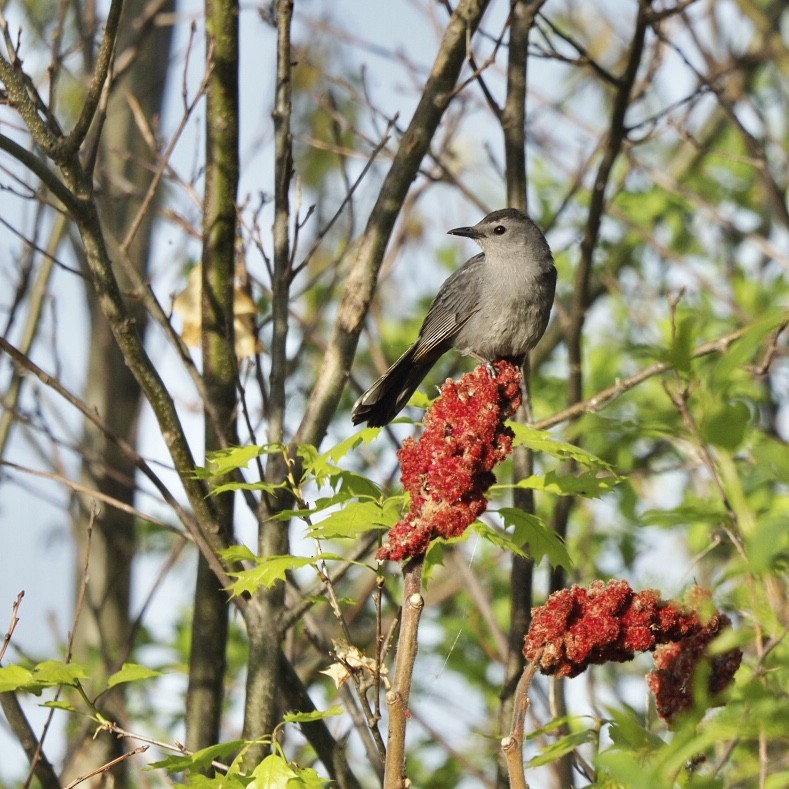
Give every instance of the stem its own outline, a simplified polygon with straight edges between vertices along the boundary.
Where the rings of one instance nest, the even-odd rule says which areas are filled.
[[[403,570],[404,582],[402,615],[398,642],[396,664],[392,688],[387,694],[387,701],[389,709],[389,724],[384,783],[384,789],[403,789],[406,785],[405,740],[409,700],[415,663],[418,647],[417,634],[424,602],[421,590],[421,582],[424,557],[419,557],[410,561]]]
[[[511,789],[529,789],[525,776],[522,751],[524,735],[525,719],[530,703],[528,692],[539,665],[539,660],[536,660],[524,668],[516,689],[513,707],[512,726],[510,734],[502,740],[501,747],[507,766]]]

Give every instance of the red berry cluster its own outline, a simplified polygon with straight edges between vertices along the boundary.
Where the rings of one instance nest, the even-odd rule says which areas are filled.
[[[389,541],[378,552],[377,559],[401,561],[424,555],[432,538],[458,536],[486,510],[485,492],[496,481],[491,469],[511,452],[513,434],[503,421],[515,413],[521,402],[520,370],[509,362],[499,361],[490,366],[484,364],[457,381],[446,380],[440,396],[426,413],[423,434],[418,441],[408,437],[398,453],[403,487],[411,496],[409,513],[389,531]]]
[[[524,654],[529,661],[536,662],[543,673],[570,677],[578,675],[590,665],[631,660],[637,652],[653,651],[657,668],[648,676],[648,683],[656,698],[658,712],[666,721],[693,704],[693,675],[709,644],[731,621],[717,612],[703,619],[699,612],[702,594],[696,591],[693,609],[674,601],[663,601],[653,589],[635,593],[626,581],[596,582],[585,588],[576,586],[553,593],[543,605],[532,610],[532,626],[525,639]],[[737,649],[713,658],[710,664],[709,687],[713,694],[729,685],[741,661],[742,652]]]
[[[655,698],[657,711],[660,717],[670,722],[677,714],[691,707],[693,703],[693,685],[696,668],[704,658],[709,644],[731,622],[727,616],[716,613],[694,634],[680,641],[662,644],[654,650],[655,669],[647,675],[647,683]],[[709,694],[714,696],[730,685],[741,662],[743,652],[739,649],[733,649],[721,654],[713,655],[709,660],[707,685]]]

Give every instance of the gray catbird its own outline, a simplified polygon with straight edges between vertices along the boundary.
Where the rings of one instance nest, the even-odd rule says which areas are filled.
[[[382,426],[390,422],[405,405],[422,380],[441,355],[452,347],[483,362],[504,358],[522,365],[528,351],[536,345],[546,329],[553,302],[557,275],[550,249],[541,231],[531,220],[516,209],[503,209],[491,213],[474,226],[451,229],[448,234],[468,237],[476,241],[482,249],[444,282],[430,308],[415,343],[357,400],[352,411],[353,424],[366,422],[371,426]]]

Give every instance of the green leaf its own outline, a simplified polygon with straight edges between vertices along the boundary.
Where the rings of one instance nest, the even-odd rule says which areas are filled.
[[[124,663],[121,669],[110,676],[108,680],[108,688],[125,683],[139,681],[156,677],[162,676],[164,672],[152,669],[142,665],[134,663]]]
[[[284,482],[276,484],[263,481],[249,482],[241,482],[235,481],[212,486],[210,490],[210,495],[216,495],[227,492],[233,492],[242,490],[261,491],[271,494],[288,488],[288,483]]]
[[[668,361],[674,369],[686,375],[690,374],[692,355],[695,345],[697,318],[692,315],[685,315],[678,321],[669,351]]]
[[[33,682],[33,675],[31,671],[21,666],[14,664],[3,667],[0,667],[0,692],[16,691],[24,688]]]
[[[326,710],[316,710],[308,712],[286,712],[283,716],[283,720],[287,723],[306,723],[344,714],[344,709],[339,704],[335,706]]]
[[[522,488],[540,490],[558,495],[581,496],[588,498],[598,498],[603,494],[609,492],[622,480],[608,471],[602,473],[590,471],[572,475],[568,474],[559,474],[554,469],[543,475],[534,475],[519,481],[512,485],[496,485],[495,489]]]
[[[327,460],[333,464],[338,463],[347,453],[354,449],[362,443],[369,444],[372,439],[377,435],[379,429],[363,429],[359,432],[352,435],[318,456],[316,460],[316,467],[318,463],[325,464]]]
[[[611,724],[609,728],[609,735],[612,741],[616,746],[632,751],[637,754],[648,754],[664,746],[664,742],[658,736],[647,730],[632,712],[628,709],[607,708],[606,712],[611,716]]]
[[[339,483],[339,490],[346,496],[378,500],[384,497],[381,488],[369,479],[359,474],[349,471],[342,471],[333,477],[333,482]]]
[[[222,559],[229,563],[233,563],[245,561],[257,561],[257,557],[251,549],[245,545],[234,545],[220,551],[220,555]]]
[[[705,523],[716,524],[726,517],[726,511],[723,505],[715,501],[707,502],[689,502],[670,509],[651,509],[644,512],[641,517],[641,522],[645,525],[657,525],[663,527],[671,527],[691,523]]]
[[[748,406],[743,402],[738,400],[730,403],[720,402],[711,408],[704,411],[700,424],[700,432],[703,439],[712,444],[730,451],[734,451],[740,447],[746,435],[750,422],[751,415]]]
[[[291,779],[297,779],[298,775],[283,757],[277,754],[269,754],[253,771],[253,781],[248,785],[248,789],[289,789]]]
[[[236,774],[219,774],[211,777],[197,773],[191,773],[188,777],[185,785],[193,789],[246,789],[249,781]]]
[[[549,432],[536,429],[530,426],[515,422],[508,422],[508,426],[515,432],[513,447],[523,446],[536,452],[540,452],[562,460],[572,459],[592,469],[611,469],[609,464],[593,454],[581,448],[569,443],[561,441],[553,437]]]
[[[275,556],[256,558],[257,566],[252,569],[228,573],[237,580],[229,588],[236,597],[245,593],[254,594],[262,585],[269,589],[278,581],[284,581],[287,572],[302,567],[313,564],[315,559],[308,557],[299,557],[291,555],[273,555]]]
[[[325,789],[326,785],[331,783],[328,778],[322,778],[313,768],[297,768],[297,777],[289,781],[288,785],[288,789]]]
[[[246,743],[242,740],[235,740],[210,746],[199,750],[190,755],[173,755],[148,765],[148,769],[165,769],[171,772],[179,772],[189,770],[199,771],[209,768],[212,762],[232,759],[238,751],[242,749]]]
[[[557,732],[563,728],[574,728],[578,729],[581,726],[588,725],[587,722],[592,722],[596,719],[590,716],[578,715],[567,715],[557,717],[551,720],[546,724],[536,729],[530,730],[525,736],[526,740],[542,739],[547,735]]]
[[[727,383],[736,369],[752,361],[757,355],[766,336],[780,326],[786,319],[786,310],[781,308],[774,308],[767,311],[750,326],[746,330],[741,338],[736,341],[720,359],[713,369],[713,383]]]
[[[46,701],[39,706],[54,709],[58,709],[74,713],[77,711],[75,706],[73,704],[63,701]]]
[[[537,767],[552,763],[563,756],[574,751],[579,747],[589,742],[594,742],[597,737],[597,733],[592,729],[585,729],[580,731],[571,733],[562,737],[553,743],[542,749],[541,753],[529,761],[529,767]]]
[[[747,535],[746,546],[746,552],[751,570],[758,575],[764,573],[784,570],[789,564],[789,531],[786,526],[789,521],[789,514],[784,506],[781,511],[759,518],[752,534]]]
[[[47,660],[38,664],[33,671],[33,681],[38,687],[69,686],[76,686],[80,680],[90,677],[84,666],[76,663],[68,663],[52,660]]]
[[[368,501],[350,502],[335,512],[331,513],[325,518],[313,524],[310,530],[311,536],[323,539],[347,538],[354,539],[360,535],[372,530],[390,529],[396,523],[400,516],[400,504],[402,497],[395,499],[389,499],[382,505],[376,501]]]
[[[205,467],[196,467],[195,474],[198,478],[205,479],[222,476],[240,469],[245,469],[252,460],[264,454],[282,453],[284,448],[282,444],[274,443],[263,445],[250,445],[228,448],[214,451],[207,454]]]
[[[481,521],[476,521],[466,530],[475,533],[498,548],[511,552],[522,557],[527,557],[530,555],[527,551],[523,549],[523,543],[519,543],[514,540],[505,532],[496,529]]]
[[[552,567],[562,566],[568,569],[572,568],[572,562],[564,543],[558,535],[538,518],[517,508],[502,508],[498,510],[507,527],[512,526],[514,530],[512,539],[515,544],[522,546],[527,545],[530,554],[538,564],[545,555]]]

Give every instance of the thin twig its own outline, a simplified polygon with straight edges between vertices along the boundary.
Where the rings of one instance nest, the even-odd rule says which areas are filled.
[[[0,649],[0,661],[1,663],[10,642],[19,620],[18,612],[23,598],[25,594],[24,589],[18,594],[16,599],[12,606],[12,613],[10,625],[4,637],[2,646]]]
[[[82,612],[84,609],[89,579],[89,570],[91,553],[93,529],[98,515],[98,506],[94,500],[91,505],[86,537],[86,545],[79,590],[74,608],[74,613],[66,650],[65,662],[70,664],[73,654],[73,646]],[[31,761],[31,767],[28,773],[23,789],[29,789],[38,766],[39,762],[43,757],[43,748],[44,742],[51,727],[56,707],[50,707],[34,756]],[[60,685],[55,694],[54,701],[58,701],[64,688]],[[72,740],[72,749],[75,744]]]
[[[619,380],[614,384],[581,401],[575,403],[551,416],[533,423],[534,428],[542,430],[548,429],[587,413],[597,413],[618,397],[650,378],[672,369],[671,362],[657,362],[630,376]],[[751,327],[745,326],[721,337],[698,346],[691,355],[694,360],[714,353],[723,353],[735,342],[743,337]]]
[[[96,769],[76,779],[67,785],[64,789],[71,789],[90,778],[107,772],[119,764],[133,756],[146,752],[150,746],[142,745],[131,751],[127,752]]]
[[[293,270],[293,278],[306,267],[323,241],[326,235],[342,213],[350,201],[355,191],[367,174],[378,155],[385,147],[390,139],[390,131],[396,120],[397,116],[389,122],[383,137],[370,154],[360,174],[347,191],[338,209],[318,234],[312,246],[302,260]]]
[[[35,775],[43,789],[60,789],[61,785],[52,765],[46,757],[41,752],[41,741],[36,735],[25,714],[15,693],[10,691],[0,693],[0,705],[11,730],[30,761],[31,767],[30,773]],[[20,591],[12,607],[12,615],[11,622],[4,638],[0,656],[1,661],[10,643],[15,629],[19,621],[19,610],[25,591]]]
[[[0,465],[23,473],[57,482],[77,493],[80,493],[105,503],[112,507],[143,521],[147,522],[172,532],[184,539],[191,540],[191,536],[186,532],[174,526],[168,522],[144,513],[132,506],[118,499],[91,487],[81,484],[55,472],[49,472],[29,467],[6,460],[0,459]]]

